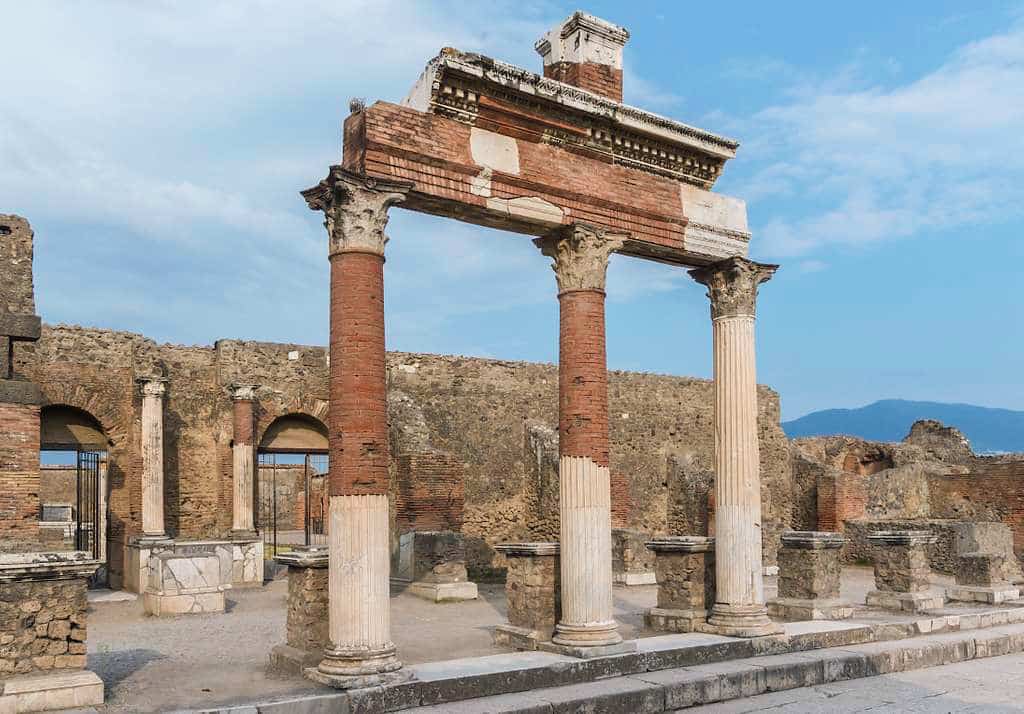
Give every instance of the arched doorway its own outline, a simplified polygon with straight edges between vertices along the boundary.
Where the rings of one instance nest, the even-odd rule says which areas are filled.
[[[43,406],[40,417],[40,527],[56,540],[60,540],[62,548],[86,551],[102,562],[93,583],[106,583],[108,503],[107,467],[108,439],[100,423],[86,411],[66,405]]]
[[[288,414],[273,421],[264,432],[258,450],[258,523],[268,554],[288,550],[297,545],[326,544],[327,482],[328,458],[328,434],[326,426],[316,418],[303,414]]]

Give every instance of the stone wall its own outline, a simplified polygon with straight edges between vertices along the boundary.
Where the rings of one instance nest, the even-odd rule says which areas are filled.
[[[0,551],[13,552],[25,552],[39,549],[41,535],[38,523],[40,510],[39,489],[39,407],[34,405],[0,403]]]
[[[0,679],[11,674],[45,673],[54,670],[83,669],[86,663],[86,579],[71,580],[6,582],[0,584]]]
[[[156,373],[169,377],[165,410],[165,507],[167,532],[180,538],[207,539],[225,536],[231,527],[232,406],[226,386],[235,381],[262,385],[257,393],[257,444],[275,418],[298,413],[325,422],[327,408],[327,355],[322,347],[222,340],[211,347],[160,345],[137,334],[62,325],[44,327],[42,338],[32,349],[36,360],[25,365],[42,388],[46,404],[66,404],[86,411],[102,425],[108,443],[112,547],[110,554],[115,583],[121,568],[121,542],[140,530],[141,488],[140,419],[141,401],[135,378]],[[558,538],[557,413],[557,367],[553,365],[403,353],[388,353],[389,413],[393,477],[403,459],[411,478],[436,478],[441,461],[450,475],[460,466],[464,493],[463,527],[470,564],[484,567],[504,565],[491,546],[502,541]],[[609,375],[611,470],[629,507],[618,507],[626,526],[651,533],[706,534],[708,527],[708,495],[713,473],[713,385],[706,380],[613,371]],[[767,562],[773,562],[778,532],[789,527],[792,509],[789,451],[779,424],[779,401],[775,393],[764,387],[758,389]]]
[[[1013,535],[1014,550],[1018,557],[1024,557],[1024,459],[1014,461],[989,459],[977,459],[970,465],[968,473],[952,474],[934,474],[929,477],[929,503],[932,516],[939,518],[952,518],[1002,522],[1009,526]]]

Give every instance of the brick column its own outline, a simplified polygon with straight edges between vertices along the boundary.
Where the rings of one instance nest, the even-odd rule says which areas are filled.
[[[713,325],[716,469],[715,487],[716,599],[706,627],[716,633],[729,636],[748,637],[772,634],[781,630],[768,618],[763,585],[760,468],[757,426],[757,404],[754,333],[755,309],[758,286],[772,277],[778,266],[757,263],[741,257],[733,257],[690,272],[694,279],[708,287]]]
[[[164,520],[163,402],[167,381],[165,377],[149,376],[137,379],[140,384],[143,398],[141,419],[142,465],[142,537],[136,540],[142,542],[167,541]]]
[[[410,185],[375,180],[351,174],[335,166],[325,181],[302,193],[311,209],[324,211],[329,238],[331,274],[330,309],[329,514],[329,645],[319,666],[308,674],[317,681],[338,688],[365,687],[404,677],[390,634],[389,591],[389,470],[384,329],[383,275],[385,233],[389,207],[403,200]]]
[[[613,615],[608,411],[604,305],[606,271],[610,253],[622,246],[622,238],[607,236],[597,228],[577,223],[535,242],[545,255],[553,258],[558,287],[560,310],[559,393],[560,494],[562,615],[552,643],[574,649],[617,646],[623,642]]]
[[[234,384],[229,387],[233,405],[233,507],[232,536],[238,539],[251,539],[256,537],[254,522],[255,463],[254,424],[254,405],[255,395],[258,385]]]

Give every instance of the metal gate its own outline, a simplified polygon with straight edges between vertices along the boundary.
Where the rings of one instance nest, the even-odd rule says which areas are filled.
[[[74,534],[75,549],[89,552],[92,558],[99,559],[101,554],[100,511],[101,502],[100,495],[100,453],[93,451],[77,451],[76,506]]]
[[[328,455],[324,453],[262,452],[258,453],[258,523],[268,556],[289,550],[296,546],[326,544],[327,486]]]

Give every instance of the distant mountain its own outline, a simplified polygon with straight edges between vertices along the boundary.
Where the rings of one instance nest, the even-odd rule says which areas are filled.
[[[781,425],[789,438],[841,434],[855,436],[874,441],[901,441],[908,433],[912,424],[919,419],[935,419],[946,425],[955,427],[967,436],[975,453],[1024,452],[1024,411],[1018,411],[959,404],[911,401],[893,399],[878,401],[858,409],[832,409],[814,412]]]

